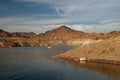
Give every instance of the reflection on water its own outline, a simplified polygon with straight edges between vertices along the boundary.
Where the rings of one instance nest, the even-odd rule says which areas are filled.
[[[70,62],[71,63],[62,60],[54,59],[50,56],[55,55],[64,52],[73,48],[70,46],[64,46],[58,45],[60,46],[53,46],[52,48],[42,47],[28,47],[10,48],[0,48],[0,80],[120,80],[120,66],[114,65],[92,64],[94,63],[81,64]]]
[[[120,65],[104,64],[92,63],[86,62],[88,63],[82,63],[74,62],[70,61],[69,63],[73,64],[74,66],[86,69],[91,70],[97,72],[101,74],[103,74],[110,77],[116,78],[120,78]]]

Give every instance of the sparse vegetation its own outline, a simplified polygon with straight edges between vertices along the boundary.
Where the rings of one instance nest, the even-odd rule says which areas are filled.
[[[12,46],[15,47],[20,47],[21,46],[18,42],[14,42]]]
[[[30,43],[28,42],[23,42],[23,45],[26,46],[30,46]]]

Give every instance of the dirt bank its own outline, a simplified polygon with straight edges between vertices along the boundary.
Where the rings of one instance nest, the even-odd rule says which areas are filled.
[[[84,61],[98,63],[116,64],[120,64],[120,36],[117,37],[108,39],[109,40],[104,40],[97,43],[90,44],[86,45],[83,45],[79,47],[72,50],[68,51],[64,53],[60,53],[59,55],[53,56],[55,57],[67,60],[78,61],[80,61],[81,58],[86,58],[86,60]]]

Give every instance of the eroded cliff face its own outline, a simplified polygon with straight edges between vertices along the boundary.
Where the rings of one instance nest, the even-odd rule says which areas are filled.
[[[120,32],[119,31],[115,31],[108,33],[86,33],[81,31],[77,31],[70,28],[66,26],[61,26],[57,28],[52,30],[47,31],[44,33],[36,34],[32,32],[28,33],[22,32],[17,32],[11,33],[1,30],[0,31],[0,47],[9,47],[24,46],[48,46],[60,44],[73,45],[82,45],[80,44],[84,45],[94,43],[96,43],[103,40],[120,35]]]

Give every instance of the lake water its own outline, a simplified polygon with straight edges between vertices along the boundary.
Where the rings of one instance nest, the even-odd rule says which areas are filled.
[[[6,48],[0,48],[0,80],[120,80],[120,66],[118,65],[97,64],[89,63],[86,64],[82,63],[78,63],[63,61],[64,60],[53,59],[51,56],[64,52],[73,48],[70,46],[64,46],[58,45],[60,46],[53,46],[52,48],[42,47],[24,47]]]

